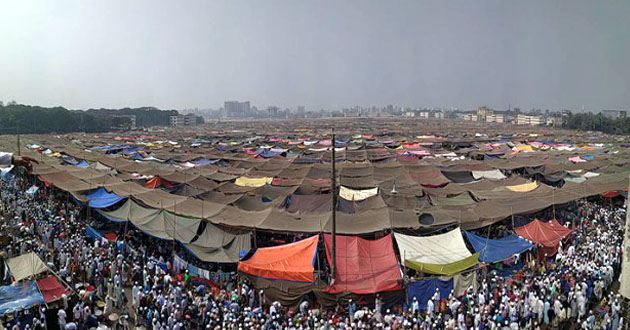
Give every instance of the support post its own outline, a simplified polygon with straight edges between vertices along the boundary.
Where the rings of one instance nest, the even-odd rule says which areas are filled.
[[[335,143],[336,137],[334,132],[334,128],[332,128],[332,177],[331,182],[332,204],[332,253],[331,278],[334,280],[336,276],[336,208],[337,204],[336,169],[336,141]]]

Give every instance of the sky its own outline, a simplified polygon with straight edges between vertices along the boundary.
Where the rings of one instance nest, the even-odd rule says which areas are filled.
[[[412,107],[437,107],[471,109],[484,105],[500,109],[511,107],[559,110],[565,108],[576,110],[630,109],[630,1],[554,0],[477,0],[394,1],[358,0],[331,1],[325,0],[181,0],[90,0],[0,0],[0,100],[45,106],[62,106],[72,109],[154,106],[165,109],[220,108],[225,100],[248,100],[261,109],[271,105],[293,108],[303,104],[307,110],[336,109],[352,106],[383,106],[390,104]]]

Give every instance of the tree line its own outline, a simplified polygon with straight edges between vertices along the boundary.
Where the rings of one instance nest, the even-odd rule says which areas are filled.
[[[630,117],[614,118],[605,117],[602,113],[595,114],[591,113],[576,113],[568,116],[563,122],[563,128],[590,131],[598,131],[609,134],[630,134]]]
[[[170,122],[170,116],[179,114],[176,110],[161,110],[154,108],[127,108],[118,110],[108,109],[91,109],[87,111],[71,110],[61,107],[44,107],[19,104],[12,102],[5,105],[0,102],[0,134],[36,134],[82,132],[92,133],[110,131],[117,128],[130,128],[131,119],[120,115],[136,115],[136,127],[163,126],[168,126]]]

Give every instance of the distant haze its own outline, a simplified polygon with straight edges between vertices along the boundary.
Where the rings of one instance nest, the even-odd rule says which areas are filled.
[[[404,106],[473,108],[482,105],[500,108],[514,107],[558,110],[564,108],[593,110],[630,108],[630,1],[563,0],[491,1],[437,1],[300,0],[202,1],[124,0],[118,1],[0,0],[0,100],[46,106],[62,105],[69,108],[154,106],[162,108],[220,108],[225,100],[248,100],[260,108],[272,105],[292,108],[304,104],[307,110],[334,109],[356,105],[367,106],[393,104]]]

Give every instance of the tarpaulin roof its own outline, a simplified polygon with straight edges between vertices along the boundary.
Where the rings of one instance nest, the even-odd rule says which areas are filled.
[[[474,179],[479,179],[483,178],[487,179],[498,180],[505,179],[506,177],[500,170],[496,169],[492,170],[480,171],[472,171],[472,175]]]
[[[418,236],[412,236],[395,233],[395,237],[398,245],[400,256],[404,261],[406,266],[425,273],[452,275],[462,271],[475,265],[478,261],[478,254],[471,255],[466,246],[459,228],[457,228],[443,234],[422,237]]]
[[[537,219],[535,219],[527,225],[515,228],[516,234],[530,241],[540,244],[545,247],[550,248],[556,248],[561,240],[570,235],[574,231],[561,225],[555,219],[548,222],[543,222]]]
[[[350,292],[358,294],[370,294],[385,291],[400,290],[401,286],[398,282],[401,278],[401,272],[393,248],[392,236],[391,234],[376,240],[368,240],[355,236],[336,236],[337,247],[336,256],[336,275],[334,283],[325,290],[330,293]],[[324,236],[327,256],[330,265],[332,262],[332,236],[326,233]]]
[[[414,298],[418,301],[420,310],[426,310],[428,300],[431,300],[437,289],[439,289],[440,299],[448,299],[449,296],[454,287],[453,279],[444,280],[437,278],[429,278],[413,282],[407,283],[407,296],[409,300],[408,305],[411,305]]]
[[[531,183],[526,183],[518,185],[506,186],[507,189],[516,192],[528,192],[533,190],[537,188],[538,186],[539,185],[535,182],[529,182]]]
[[[114,193],[107,192],[103,187],[99,187],[99,188],[93,191],[86,195],[86,197],[89,202],[89,206],[93,208],[105,208],[115,204],[125,198]]]
[[[238,266],[238,270],[251,275],[259,276],[274,279],[297,281],[310,282],[314,281],[314,264],[319,236],[315,236],[299,241],[292,243],[273,247],[259,248],[249,259],[239,262]]]
[[[245,187],[261,187],[272,182],[273,178],[271,177],[264,177],[256,178],[241,176],[235,180],[234,184],[238,186]]]
[[[9,270],[15,281],[19,281],[26,278],[48,271],[49,269],[39,257],[38,255],[32,252],[5,260]]]
[[[442,170],[442,174],[452,182],[459,183],[467,183],[475,181],[475,179],[472,174],[471,171],[452,171]]]
[[[473,247],[475,251],[480,253],[480,261],[492,263],[493,262],[504,260],[529,249],[534,245],[515,235],[510,235],[497,239],[487,239],[489,238],[479,236],[471,232],[465,232],[468,240]]]
[[[251,248],[251,243],[250,232],[238,233],[231,233],[209,223],[205,223],[206,227],[196,240],[189,244],[185,244],[189,251],[201,260],[208,262],[229,263],[235,263],[239,261],[239,256],[248,252]]]
[[[172,183],[164,179],[159,176],[155,176],[155,177],[147,181],[144,186],[147,188],[154,189],[161,187],[169,188],[173,188],[175,185]]]
[[[63,294],[67,294],[71,292],[71,291],[58,281],[57,276],[49,276],[44,278],[37,281],[37,285],[46,303],[50,303],[55,301],[61,299]]]
[[[74,166],[82,168],[86,168],[89,167],[89,163],[87,161],[83,160],[80,161],[80,162],[75,165]]]
[[[38,290],[35,281],[27,281],[26,283],[0,287],[0,316],[10,312],[26,309],[32,306],[45,303],[44,297],[42,295]]]
[[[367,189],[359,190],[351,189],[340,185],[339,192],[339,197],[349,201],[360,201],[376,195],[378,192],[378,188]]]
[[[111,221],[118,222],[124,222],[127,220],[131,221],[137,228],[149,235],[162,239],[175,239],[183,243],[189,243],[196,235],[202,218],[193,218],[179,215],[160,209],[145,208],[131,200],[127,200],[121,207],[113,211],[106,211],[98,210],[99,213]]]
[[[454,262],[471,256],[470,252],[467,248],[459,227],[445,233],[431,236],[413,236],[395,233],[395,237],[399,250],[401,258],[408,260],[413,260],[424,263],[443,264]]]
[[[413,260],[405,260],[405,266],[407,267],[423,273],[433,274],[448,275],[454,275],[459,273],[474,266],[478,263],[479,253],[476,253],[467,258],[449,263],[444,264],[440,264],[424,263]]]

